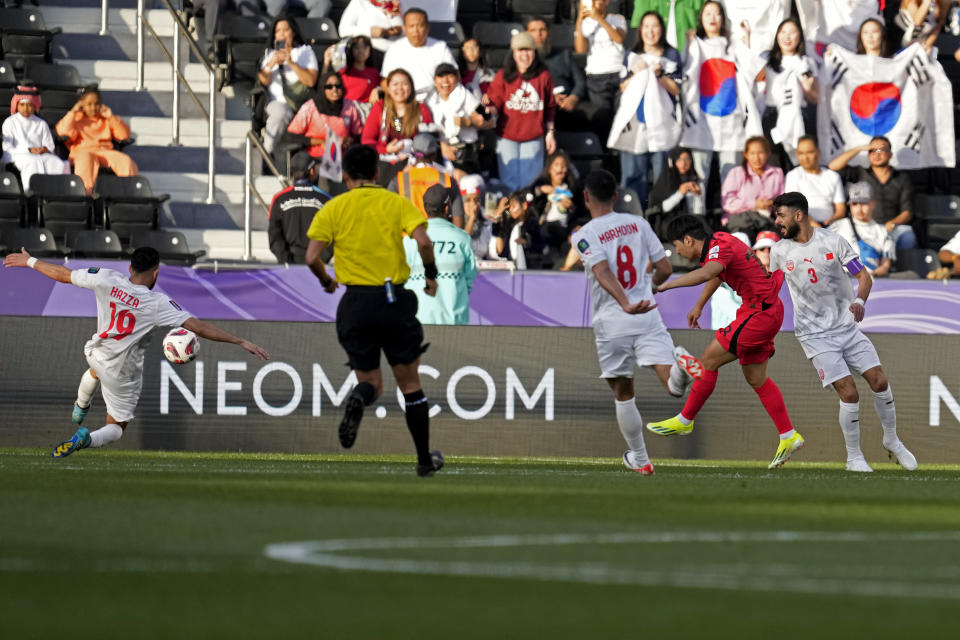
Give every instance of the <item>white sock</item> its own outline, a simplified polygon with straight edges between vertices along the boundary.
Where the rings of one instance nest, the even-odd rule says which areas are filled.
[[[860,445],[859,402],[855,403],[847,403],[840,400],[839,421],[846,446],[848,461],[864,457]]]
[[[791,438],[795,435],[795,431],[796,430],[792,429],[788,431],[783,433],[779,433],[779,438],[782,440],[786,440]]]
[[[874,392],[874,405],[877,413],[880,419],[883,431],[883,444],[886,446],[894,445],[899,439],[896,431],[896,414],[893,394],[892,390],[889,386],[886,390],[878,393]]]
[[[83,375],[79,384],[77,398],[76,402],[81,408],[85,408],[89,406],[93,395],[96,391],[100,381],[94,377],[90,369],[87,369]]]
[[[686,418],[681,412],[677,414],[676,418],[685,426],[689,426],[693,421],[694,420],[690,418]]]
[[[688,376],[684,370],[679,367],[677,363],[673,363],[670,370],[668,381],[668,388],[671,395],[678,397],[682,396],[685,389]]]
[[[91,442],[90,447],[97,448],[118,440],[123,436],[123,430],[118,424],[110,423],[90,433]]]
[[[633,455],[634,461],[640,466],[644,466],[650,462],[646,450],[643,435],[643,422],[634,398],[624,401],[615,400],[617,421],[621,432]]]

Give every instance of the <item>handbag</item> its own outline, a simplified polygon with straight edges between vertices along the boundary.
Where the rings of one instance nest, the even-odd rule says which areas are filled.
[[[293,83],[288,83],[285,78],[285,74],[282,69],[278,73],[282,86],[284,99],[290,108],[296,113],[305,102],[313,96],[314,89],[302,83],[299,80]]]

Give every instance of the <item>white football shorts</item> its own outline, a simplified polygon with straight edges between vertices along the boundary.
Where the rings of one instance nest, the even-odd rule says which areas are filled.
[[[99,379],[101,392],[108,414],[118,422],[128,422],[134,418],[134,414],[142,389],[142,370],[138,367],[133,371],[122,371],[97,357],[96,352],[89,347],[85,347],[84,352],[89,365]]]
[[[860,375],[866,371],[881,364],[877,351],[871,341],[856,327],[855,329],[845,334],[820,338],[807,339],[808,345],[821,352],[810,359],[821,380],[823,386],[826,387],[836,381],[851,375],[851,370]]]
[[[659,326],[648,332],[641,334],[602,339],[597,339],[596,344],[602,378],[628,377],[632,378],[637,367],[650,366],[657,364],[672,365],[675,361],[673,354],[674,345],[671,337],[663,324],[659,322]]]

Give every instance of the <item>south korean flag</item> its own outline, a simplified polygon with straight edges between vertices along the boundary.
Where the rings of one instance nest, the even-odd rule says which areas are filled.
[[[608,137],[607,146],[622,151],[638,154],[651,152],[668,151],[676,146],[680,138],[681,128],[677,118],[673,102],[667,92],[658,81],[652,68],[648,67],[633,75],[624,91]]]
[[[318,175],[329,179],[335,182],[342,182],[342,141],[341,137],[329,128],[327,128],[323,154],[318,160],[316,167]]]

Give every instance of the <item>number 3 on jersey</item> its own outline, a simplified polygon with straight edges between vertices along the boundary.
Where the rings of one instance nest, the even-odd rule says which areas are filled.
[[[818,277],[814,268],[810,267],[808,270],[809,279],[811,283],[817,283],[818,281]]]
[[[110,323],[106,331],[102,332],[99,337],[104,339],[111,337],[116,340],[120,340],[131,334],[134,330],[136,318],[130,310],[124,309],[117,313],[117,307],[114,302],[110,302],[111,314]],[[116,335],[111,336],[109,333],[116,325]]]
[[[631,249],[627,246],[620,246],[617,251],[617,279],[626,291],[635,286],[638,280],[636,267]]]

